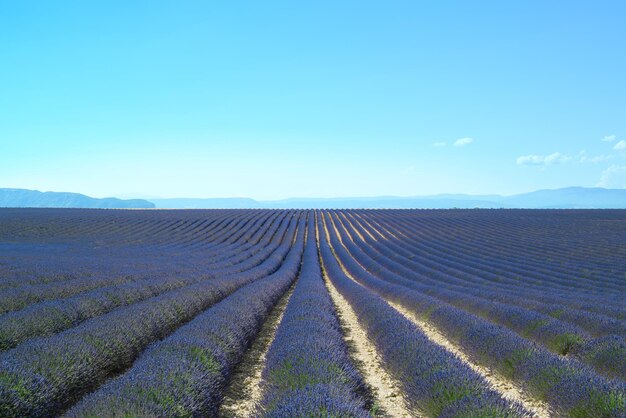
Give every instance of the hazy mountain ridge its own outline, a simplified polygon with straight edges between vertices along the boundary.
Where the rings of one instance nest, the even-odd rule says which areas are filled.
[[[156,208],[169,209],[193,209],[200,208],[223,209],[232,209],[255,208],[259,207],[260,202],[250,198],[164,198],[160,199],[150,199],[149,201],[155,204]]]
[[[613,189],[574,187],[568,187],[563,189],[541,190],[509,196],[488,195],[445,194],[426,196],[402,197],[378,197],[319,199],[288,199],[269,202],[259,202],[265,207],[290,208],[363,208],[380,209],[384,208],[397,209],[445,209],[458,208],[463,209],[482,208],[486,209],[511,208],[536,209],[626,209],[626,189]]]
[[[52,208],[109,208],[114,209],[149,208],[155,208],[154,203],[141,199],[134,199],[126,200],[115,198],[94,198],[79,193],[61,192],[41,192],[36,190],[0,188],[0,207],[32,207],[41,208],[45,207]]]
[[[430,209],[465,208],[532,208],[541,209],[548,208],[559,209],[626,208],[626,189],[610,189],[596,188],[571,187],[562,189],[542,190],[509,196],[491,195],[444,194],[424,196],[407,197],[389,196],[342,198],[292,198],[270,201],[260,201],[244,198],[200,199],[161,199],[151,200],[159,208],[213,208],[217,209],[232,208],[275,208],[279,209],[318,208],[366,208],[379,209],[386,208],[407,209],[411,208]]]
[[[249,198],[180,198],[158,199],[132,199],[126,200],[114,198],[98,199],[76,193],[52,192],[43,192],[21,189],[0,189],[0,207],[57,207],[90,208],[137,208],[182,209],[235,209],[254,208],[299,209],[344,208],[348,209],[363,208],[380,209],[384,208],[407,209],[490,208],[571,209],[626,209],[626,189],[614,189],[570,187],[559,189],[549,189],[508,196],[488,195],[444,194],[424,196],[405,197],[389,196],[342,198],[292,198],[269,201],[259,201]]]

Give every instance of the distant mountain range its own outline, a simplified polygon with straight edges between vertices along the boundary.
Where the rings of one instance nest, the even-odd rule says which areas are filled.
[[[250,198],[171,198],[169,199],[150,199],[151,202],[154,203],[157,208],[170,209],[199,209],[203,208],[212,209],[233,209],[256,208],[260,208],[263,202],[260,202]]]
[[[116,198],[93,198],[82,194],[63,192],[42,192],[34,190],[2,188],[0,188],[0,207],[29,207],[72,208],[155,208],[154,204],[148,201],[140,199],[123,200]]]
[[[393,208],[403,209],[413,208],[434,209],[457,208],[550,208],[573,209],[596,208],[626,208],[626,189],[615,189],[570,187],[561,189],[543,190],[510,196],[486,195],[445,194],[426,196],[404,197],[386,196],[372,197],[336,198],[291,198],[282,200],[266,201],[259,201],[247,198],[182,199],[149,199],[159,208],[185,208],[189,209],[212,208],[218,209],[231,208],[274,208],[283,209],[306,208]]]
[[[430,196],[398,197],[392,196],[341,198],[294,198],[270,201],[259,201],[248,198],[207,198],[135,199],[127,200],[112,198],[98,199],[75,193],[51,192],[43,192],[20,189],[0,189],[0,207],[48,207],[105,208],[219,209],[266,208],[288,209],[307,208],[369,208],[376,209],[387,208],[406,209],[410,208],[431,209],[462,208],[514,208],[557,209],[626,208],[626,189],[615,189],[571,187],[559,189],[544,190],[508,196],[492,195],[443,194]]]

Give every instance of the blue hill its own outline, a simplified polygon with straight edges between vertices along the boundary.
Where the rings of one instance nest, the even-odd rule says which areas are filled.
[[[69,208],[115,208],[119,209],[142,208],[155,208],[154,204],[145,200],[140,199],[124,200],[116,198],[93,198],[82,194],[63,192],[42,192],[34,190],[2,188],[0,188],[0,207],[28,207]]]

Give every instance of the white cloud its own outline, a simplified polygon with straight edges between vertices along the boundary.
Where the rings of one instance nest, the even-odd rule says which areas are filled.
[[[474,139],[469,137],[465,137],[463,138],[458,139],[454,142],[454,146],[457,147],[459,147],[467,145],[473,142],[474,140]]]
[[[611,142],[615,140],[616,139],[616,135],[607,135],[602,138],[602,141],[607,142]]]
[[[621,166],[619,165],[612,165],[606,169],[602,172],[600,180],[596,185],[597,187],[612,188],[626,188],[626,165]]]
[[[616,145],[612,148],[615,150],[621,151],[626,150],[626,140],[622,140],[615,144]]]
[[[518,157],[516,161],[518,165],[547,165],[559,163],[564,163],[570,161],[572,157],[557,152],[547,155],[530,155],[522,156]]]
[[[589,156],[585,150],[584,150],[579,153],[577,157],[576,157],[579,162],[584,163],[598,163],[608,161],[614,158],[613,157],[612,155],[605,155]]]
[[[435,142],[431,145],[434,147],[442,147],[446,146],[446,142]]]
[[[584,156],[586,157],[581,157],[580,161],[583,163],[593,163],[595,164],[608,161],[612,159],[612,156],[606,155],[599,155],[597,156],[590,157]]]

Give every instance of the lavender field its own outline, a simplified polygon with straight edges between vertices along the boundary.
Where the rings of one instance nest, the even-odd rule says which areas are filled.
[[[66,416],[71,417],[370,417],[626,417],[626,210],[140,210],[0,209],[0,417]]]

